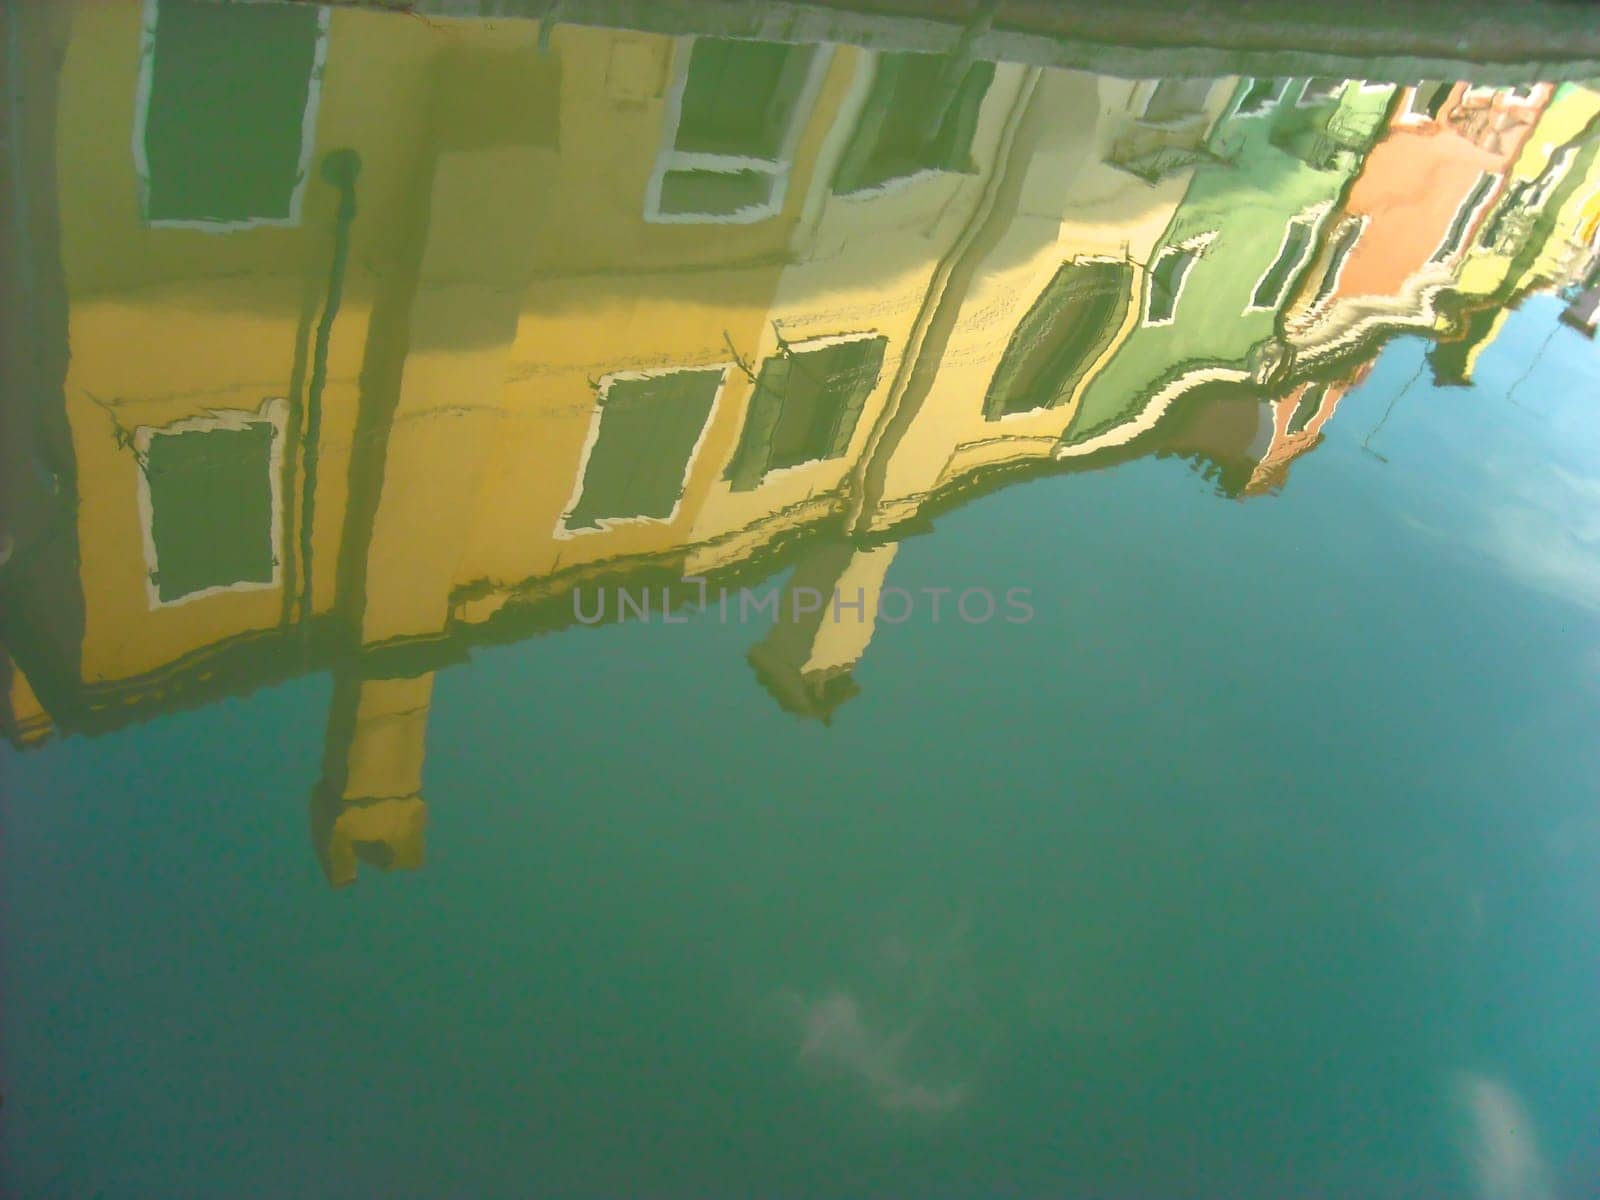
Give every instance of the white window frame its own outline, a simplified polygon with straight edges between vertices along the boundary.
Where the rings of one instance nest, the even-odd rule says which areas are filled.
[[[1296,101],[1296,107],[1308,107],[1337,101],[1352,81],[1348,79],[1341,80],[1330,92],[1324,95],[1307,96],[1308,90],[1316,77],[1306,77],[1302,83]]]
[[[1244,78],[1237,98],[1230,113],[1235,119],[1256,119],[1268,116],[1282,102],[1292,82],[1289,78],[1278,77],[1276,90],[1264,101],[1261,108],[1246,112],[1241,109],[1243,102],[1261,79],[1253,76]]]
[[[1436,80],[1420,80],[1407,86],[1397,122],[1406,126],[1421,126],[1435,123],[1440,119],[1423,111],[1415,111],[1414,106],[1424,84],[1431,84],[1445,89],[1441,110],[1448,104],[1456,85],[1448,81]]]
[[[287,399],[270,397],[254,413],[247,410],[215,410],[205,416],[180,420],[163,426],[138,426],[133,432],[133,444],[138,460],[137,501],[141,528],[147,602],[151,610],[172,608],[215,595],[278,589],[282,584],[283,551],[282,540],[283,521],[282,478]],[[269,535],[273,569],[268,581],[245,581],[207,587],[166,600],[161,599],[158,585],[159,563],[155,544],[153,504],[145,465],[154,438],[185,433],[243,429],[257,424],[269,424],[273,431],[269,447],[268,468],[271,513]]]
[[[1565,179],[1576,159],[1578,146],[1567,144],[1555,150],[1550,159],[1543,174],[1543,179],[1535,182],[1536,199],[1527,207],[1530,212],[1541,212],[1549,199],[1550,195]]]
[[[140,51],[131,145],[137,181],[140,218],[148,227],[187,229],[213,233],[225,233],[260,227],[296,227],[301,223],[303,198],[315,149],[315,136],[327,50],[330,10],[326,5],[317,8],[318,31],[308,82],[306,103],[301,116],[300,153],[297,166],[297,179],[291,191],[287,217],[254,217],[241,220],[212,220],[189,218],[151,218],[149,214],[150,170],[146,141],[149,108],[153,87],[160,0],[145,0],[141,21]]]
[[[1141,315],[1141,326],[1156,328],[1173,325],[1181,305],[1181,300],[1196,263],[1218,236],[1218,230],[1210,230],[1164,246],[1151,261],[1146,277]],[[1167,318],[1153,320],[1149,312],[1153,298],[1156,267],[1164,256],[1173,252],[1189,254],[1191,261],[1180,277],[1173,297],[1171,311]]]
[[[1358,228],[1348,248],[1337,263],[1331,276],[1325,274],[1318,285],[1317,292],[1326,292],[1313,307],[1319,307],[1330,302],[1354,253],[1365,236],[1372,220],[1370,213],[1357,218]]]
[[[1465,200],[1470,198],[1471,192],[1465,197],[1452,216],[1443,236],[1427,260],[1430,264],[1444,262],[1472,242],[1471,232],[1475,221],[1488,207],[1498,199],[1503,190],[1491,182],[1479,200],[1468,209]],[[1456,220],[1465,213],[1460,241],[1456,246],[1447,248]],[[1481,173],[1472,190],[1476,191],[1485,179],[1496,180],[1500,178],[1497,172],[1486,171]]]
[[[1176,78],[1164,76],[1141,81],[1132,98],[1137,102],[1137,122],[1156,128],[1166,128],[1205,118],[1214,93],[1221,77],[1207,76],[1192,76],[1176,77],[1184,80],[1203,79],[1208,85],[1205,97],[1198,109],[1193,112],[1166,118],[1154,118],[1149,115],[1148,110],[1161,84]]]
[[[655,224],[751,224],[772,218],[783,210],[797,143],[810,121],[823,80],[834,59],[834,48],[820,44],[816,46],[775,158],[681,151],[675,145],[695,37],[687,36],[675,40],[672,83],[665,101],[662,142],[645,192],[644,221]],[[726,213],[663,212],[660,204],[666,175],[684,171],[704,171],[729,174],[751,171],[772,177],[768,200]]]
[[[1242,314],[1276,311],[1283,302],[1298,272],[1303,269],[1309,257],[1315,252],[1317,235],[1323,220],[1329,210],[1329,205],[1318,205],[1297,213],[1286,222],[1276,251],[1251,288],[1249,298]],[[1257,305],[1254,301],[1263,284],[1276,267],[1289,243],[1291,232],[1296,225],[1310,225],[1310,237],[1305,248],[1286,273],[1283,289],[1271,304]]]
[[[578,463],[573,488],[553,531],[554,537],[565,540],[631,525],[669,525],[679,516],[690,479],[726,393],[731,361],[694,366],[669,366],[637,371],[616,371],[603,376],[599,381],[593,409]],[[640,516],[599,518],[593,526],[569,528],[568,522],[579,507],[586,485],[586,478],[591,456],[599,438],[604,417],[606,397],[613,385],[620,382],[630,382],[687,372],[713,371],[719,371],[718,382],[705,420],[686,460],[676,502],[665,517]]]

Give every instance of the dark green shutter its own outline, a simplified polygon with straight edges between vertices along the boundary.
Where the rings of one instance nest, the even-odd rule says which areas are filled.
[[[946,171],[968,173],[977,169],[971,158],[971,147],[984,99],[992,82],[995,70],[993,62],[984,61],[973,64],[961,78],[954,101],[948,107],[934,144],[933,166]]]
[[[1330,296],[1338,282],[1338,277],[1345,261],[1354,248],[1362,233],[1364,224],[1360,218],[1349,217],[1342,222],[1337,232],[1322,280],[1313,298],[1312,305],[1320,304]]]
[[[1132,287],[1132,265],[1126,263],[1098,262],[1065,264],[1040,295],[1014,333],[991,382],[984,404],[985,419],[994,420],[1006,414],[1048,408],[1064,401],[1123,324]]]
[[[143,136],[148,173],[145,217],[150,220],[225,222],[290,218],[302,157],[302,132],[320,26],[318,9],[311,5],[222,4],[181,0],[161,0],[156,19],[151,84]]]
[[[1483,173],[1458,210],[1441,244],[1431,257],[1430,261],[1441,261],[1447,258],[1459,248],[1464,240],[1472,216],[1498,177],[1490,173]]]
[[[769,160],[777,158],[816,49],[812,46],[702,37],[692,45],[681,101],[675,147],[680,151],[746,156]]]
[[[922,170],[933,169],[964,173],[972,171],[971,146],[982,104],[994,76],[994,64],[982,61],[965,66],[942,56],[909,52],[892,52],[879,55],[873,85],[834,175],[833,192],[841,195],[868,189]]]
[[[270,470],[273,427],[263,420],[241,428],[159,434],[151,439],[145,465],[152,512],[152,534],[156,555],[157,593],[166,602],[203,589],[247,582],[268,583],[273,578],[273,523]]]
[[[872,164],[897,100],[900,78],[906,69],[909,55],[883,52],[878,58],[872,87],[859,115],[856,126],[836,168],[833,189],[835,194],[843,195],[869,187],[878,181]]]
[[[1313,226],[1308,219],[1296,219],[1291,223],[1279,254],[1256,288],[1251,303],[1254,308],[1272,308],[1279,304],[1291,281],[1292,273],[1300,264],[1311,242]]]
[[[757,487],[770,459],[773,434],[782,412],[784,397],[788,390],[791,366],[788,356],[775,354],[764,361],[752,393],[740,442],[727,474],[734,491],[746,491]]]
[[[587,462],[579,501],[565,523],[570,528],[594,527],[603,519],[648,517],[662,519],[670,515],[680,498],[689,459],[706,423],[722,376],[721,369],[679,371],[635,380],[613,381],[601,406],[599,430]]]
[[[1258,78],[1250,82],[1236,108],[1236,112],[1241,115],[1254,115],[1264,110],[1278,99],[1282,85],[1278,78]]]
[[[1196,256],[1194,251],[1170,246],[1160,254],[1150,275],[1150,298],[1147,310],[1147,319],[1151,322],[1164,322],[1174,319],[1176,305],[1183,282]]]
[[[888,339],[879,335],[771,356],[764,362],[755,387],[740,444],[727,474],[734,491],[751,490],[772,467],[841,456],[846,452],[867,398],[878,380]],[[784,428],[785,450],[775,465],[774,448],[781,422]]]
[[[1308,388],[1303,394],[1286,426],[1285,434],[1294,435],[1303,431],[1320,408],[1326,396],[1327,384],[1320,384]]]
[[[667,214],[727,215],[771,202],[775,179],[768,172],[749,170],[724,172],[705,169],[667,171],[663,177],[659,203],[660,212]]]
[[[841,456],[847,452],[867,397],[876,384],[881,370],[887,339],[881,336],[841,344],[835,348],[837,389],[841,396],[840,408],[831,444],[825,457],[832,458]]]

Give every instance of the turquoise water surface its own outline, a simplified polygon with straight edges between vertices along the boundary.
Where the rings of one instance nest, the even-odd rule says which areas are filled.
[[[568,26],[169,1],[83,6],[49,34],[59,54],[29,161],[28,308],[6,318],[36,349],[8,378],[5,798],[0,848],[2,1191],[20,1197],[866,1196],[1582,1198],[1600,1180],[1600,522],[1600,356],[1591,337],[1600,90],[1359,80],[1126,78],[854,46],[798,46]],[[228,53],[249,42],[261,105],[231,125]]]

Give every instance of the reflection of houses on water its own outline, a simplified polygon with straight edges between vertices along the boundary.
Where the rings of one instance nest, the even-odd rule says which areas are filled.
[[[1299,208],[1233,332],[1251,331],[1231,362],[1194,348],[1222,344],[1206,324],[1233,305],[1203,306],[1187,328],[1181,298],[1191,274],[1198,281],[1217,235],[1202,226],[1224,226],[1204,205],[1213,169],[1200,170],[1167,240],[1178,286],[1161,295],[1160,315],[1166,314],[1165,293],[1178,297],[1165,345],[1145,368],[1135,356],[1145,343],[1134,337],[1094,386],[1123,408],[1100,427],[1070,427],[1057,454],[1065,461],[1114,461],[1134,448],[1191,457],[1225,494],[1247,496],[1280,487],[1290,460],[1312,447],[1338,400],[1361,377],[1380,338],[1407,329],[1427,330],[1439,339],[1432,353],[1436,371],[1461,373],[1497,328],[1508,303],[1529,286],[1570,276],[1593,156],[1596,93],[1577,85],[1490,89],[1432,82],[1393,90],[1347,81],[1338,86],[1342,100],[1362,102],[1358,119],[1336,111],[1326,124],[1366,132],[1368,150],[1361,161],[1325,157],[1326,142],[1268,136],[1267,145],[1313,147],[1306,161],[1348,169],[1331,198]],[[1280,84],[1245,81],[1232,118],[1256,108],[1251,96],[1283,98]],[[1119,370],[1156,379],[1155,386],[1108,386]],[[1345,137],[1343,153],[1360,155],[1360,139]],[[1277,301],[1270,311],[1259,306],[1265,290]],[[1218,257],[1217,271],[1230,271],[1234,261]]]
[[[1594,251],[1583,234],[1585,202],[1600,194],[1600,141],[1600,93],[1590,88],[1563,84],[1557,90],[1509,173],[1507,186],[1498,204],[1490,210],[1462,262],[1457,283],[1440,301],[1441,319],[1430,358],[1437,383],[1464,386],[1471,378],[1477,357],[1498,333],[1511,308],[1525,293],[1581,280],[1593,261]]]
[[[1463,259],[1507,190],[1507,174],[1527,144],[1552,94],[1549,85],[1498,89],[1476,88],[1466,83],[1423,82],[1402,89],[1383,136],[1330,223],[1331,231],[1288,314],[1287,335],[1304,364],[1346,351],[1366,337],[1406,328],[1429,329],[1435,324],[1435,297],[1460,279]]]
[[[48,534],[21,539],[5,569],[10,734],[19,742],[108,728],[313,669],[335,677],[320,778],[309,782],[312,832],[329,879],[348,883],[361,863],[420,863],[426,814],[422,766],[434,671],[477,645],[575,624],[573,593],[697,596],[686,576],[733,583],[791,568],[782,615],[749,651],[756,679],[788,711],[827,719],[851,695],[901,529],[1021,472],[1076,469],[1149,452],[1201,461],[1232,496],[1275,491],[1294,457],[1312,448],[1353,374],[1306,382],[1282,355],[1282,314],[1328,245],[1341,197],[1390,106],[1392,87],[1331,80],[1125,79],[944,56],[472,20],[421,22],[378,12],[164,0],[148,6],[67,5],[49,151],[63,145],[52,190],[66,309],[55,314],[58,402],[43,417],[70,461],[34,499],[58,514]],[[800,588],[865,600],[859,619],[787,604]]]
[[[1342,397],[1365,378],[1370,368],[1370,360],[1332,381],[1307,381],[1296,384],[1279,396],[1264,399],[1247,390],[1236,388],[1201,389],[1186,403],[1176,409],[1149,440],[1148,450],[1157,457],[1174,456],[1188,459],[1204,477],[1214,483],[1218,493],[1238,500],[1278,492],[1285,486],[1292,461],[1316,448]]]
[[[897,395],[858,477],[861,489],[850,515],[859,533],[880,533],[916,516],[929,502],[973,486],[977,479],[1048,460],[1096,375],[1112,362],[1138,324],[1139,298],[1148,285],[1146,265],[1198,165],[1210,160],[1204,142],[1231,90],[1232,80],[1121,80],[1055,71],[1041,76],[1012,150],[1013,164],[997,181],[995,210],[932,300],[917,359],[897,382]]]
[[[1152,430],[1175,402],[1196,388],[1236,383],[1274,384],[1288,367],[1279,333],[1283,310],[1309,266],[1339,196],[1358,171],[1381,125],[1393,88],[1354,80],[1312,79],[1241,79],[1222,119],[1208,140],[1209,160],[1198,165],[1183,201],[1152,256],[1139,305],[1137,329],[1105,369],[1091,381],[1056,454],[1064,460],[1094,456],[1131,443]]]

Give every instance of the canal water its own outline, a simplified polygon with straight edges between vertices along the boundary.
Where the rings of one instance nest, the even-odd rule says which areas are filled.
[[[39,6],[12,21],[3,434],[0,884],[0,1192],[13,1197],[957,1197],[1584,1200],[1600,1185],[1600,351],[1600,86],[1389,60],[1321,76],[1258,53],[1249,74],[1195,75],[1180,56],[1127,49],[1105,73],[985,55],[973,37],[931,52],[893,19],[853,42],[760,41],[690,24],[669,31],[304,5],[110,1]]]

